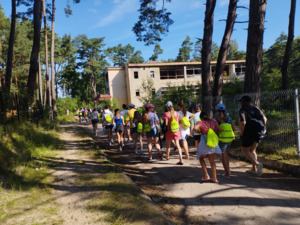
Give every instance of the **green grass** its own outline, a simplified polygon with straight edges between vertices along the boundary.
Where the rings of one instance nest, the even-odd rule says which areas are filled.
[[[49,160],[48,159],[55,156],[58,149],[62,148],[62,143],[59,139],[55,130],[50,127],[56,127],[54,123],[45,122],[45,127],[40,125],[38,129],[35,124],[29,122],[24,122],[21,125],[17,123],[8,125],[8,133],[5,135],[1,132],[0,150],[0,224],[61,224],[63,220],[58,216],[57,207],[51,192],[52,190],[49,186],[53,180],[51,173],[50,167],[57,165],[57,162]]]
[[[76,122],[75,115],[72,113],[68,114],[70,115],[58,115],[57,119],[59,123],[63,124],[67,124]]]

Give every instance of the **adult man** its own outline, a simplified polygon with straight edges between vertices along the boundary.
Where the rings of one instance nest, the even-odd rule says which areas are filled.
[[[107,134],[109,145],[113,144],[112,133],[113,125],[112,120],[113,122],[114,115],[110,110],[108,105],[106,105],[102,115],[102,126],[106,128]]]
[[[125,124],[128,125],[129,125],[130,129],[130,133],[128,137],[128,142],[131,142],[133,140],[131,136],[133,133],[133,129],[135,126],[133,122],[134,114],[135,110],[136,112],[135,106],[132,102],[129,106],[129,109],[127,113]]]
[[[267,119],[263,113],[260,109],[256,107],[251,105],[251,96],[245,95],[239,99],[241,107],[239,113],[241,142],[242,142],[241,146],[243,154],[251,161],[252,165],[252,169],[247,172],[255,173],[259,176],[263,175],[262,174],[263,164],[258,162],[257,158],[256,149],[263,136],[262,136],[265,132],[265,126],[267,122]]]

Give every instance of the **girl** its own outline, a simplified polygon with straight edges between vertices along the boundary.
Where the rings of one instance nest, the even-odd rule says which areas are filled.
[[[94,134],[96,137],[97,135],[97,128],[99,120],[98,119],[98,110],[97,112],[96,108],[94,108],[91,114],[91,120],[93,128]]]
[[[125,126],[124,121],[124,119],[122,115],[121,117],[120,111],[119,109],[115,109],[115,115],[113,119],[113,126],[115,122],[116,126],[115,131],[116,132],[118,140],[118,146],[119,146],[118,150],[122,152],[123,140],[124,124]]]
[[[162,156],[159,143],[158,144],[159,138],[159,133],[157,127],[159,124],[159,119],[156,113],[153,113],[154,107],[153,105],[149,104],[148,103],[145,107],[145,113],[143,113],[142,120],[143,127],[142,130],[142,135],[143,137],[145,132],[146,133],[148,148],[149,156],[149,160],[152,160],[152,140],[154,140],[154,142],[155,146],[158,151],[158,157],[161,161],[162,157]]]
[[[217,134],[223,131],[222,130],[222,129],[214,119],[209,118],[207,113],[205,112],[201,112],[200,117],[201,121],[197,122],[195,128],[194,126],[194,131],[198,133],[201,133],[201,138],[196,154],[197,152],[197,160],[199,160],[203,171],[204,173],[204,177],[200,180],[203,181],[211,181],[215,183],[219,183],[216,176],[216,166],[214,160],[214,158],[216,154],[221,155],[221,150],[219,146],[212,148],[206,145],[207,137],[207,133],[209,129],[210,128],[216,132]],[[212,174],[212,178],[211,180],[208,174],[206,164],[204,158],[205,158],[208,157],[209,162],[210,162]]]
[[[167,127],[166,138],[167,145],[166,150],[166,154],[164,154],[164,159],[165,157],[168,161],[169,160],[170,148],[170,146],[173,139],[175,142],[175,144],[178,150],[179,155],[179,159],[180,161],[176,164],[180,165],[183,165],[182,152],[181,148],[179,144],[179,140],[181,139],[181,135],[179,131],[180,130],[174,132],[174,128],[172,132],[171,127],[171,123],[174,119],[177,123],[179,122],[178,118],[178,113],[175,111],[174,110],[173,105],[171,101],[169,101],[165,104],[166,110],[167,112],[164,113],[163,118],[166,122]]]
[[[134,145],[135,149],[134,152],[137,153],[138,153],[137,147],[137,143],[139,140],[140,146],[140,155],[144,155],[143,150],[142,132],[142,117],[139,111],[135,111],[134,114],[134,121],[135,127],[133,131],[135,137],[135,141]]]

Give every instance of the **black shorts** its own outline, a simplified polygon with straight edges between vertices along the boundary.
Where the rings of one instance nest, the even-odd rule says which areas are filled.
[[[121,124],[117,124],[115,130],[115,132],[122,133],[124,130],[124,126]]]
[[[97,119],[93,119],[91,120],[92,124],[96,124],[100,121]]]
[[[261,138],[257,131],[248,128],[248,129],[245,128],[243,136],[241,136],[241,146],[244,147],[248,147],[252,146],[254,142],[259,143],[260,143],[261,139]]]
[[[113,125],[111,124],[112,125],[107,125],[104,127],[108,130],[109,129],[113,129]]]
[[[201,135],[194,135],[194,141],[199,141],[200,143]]]

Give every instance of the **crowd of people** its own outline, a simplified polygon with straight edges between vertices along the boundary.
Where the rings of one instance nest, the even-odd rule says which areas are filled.
[[[97,126],[100,121],[107,135],[108,145],[112,145],[114,142],[112,134],[115,132],[117,137],[118,150],[122,152],[125,143],[133,142],[133,152],[144,156],[143,139],[146,136],[149,161],[153,160],[153,146],[157,150],[157,160],[169,160],[170,157],[171,145],[178,151],[178,165],[184,165],[184,159],[189,159],[189,145],[187,139],[190,135],[193,137],[196,149],[196,156],[199,161],[203,171],[202,182],[208,181],[218,183],[215,160],[216,155],[220,156],[224,169],[223,177],[228,178],[231,176],[228,152],[232,142],[235,138],[235,133],[236,128],[233,121],[226,113],[226,106],[223,104],[217,104],[215,117],[210,118],[208,112],[202,111],[199,104],[194,106],[192,112],[189,112],[182,101],[177,104],[177,112],[175,109],[172,102],[168,101],[165,105],[165,112],[160,119],[155,111],[155,107],[149,103],[141,108],[137,108],[132,102],[128,107],[124,103],[121,110],[115,108],[114,113],[110,110],[109,105],[105,106],[101,114],[95,109],[92,110],[86,109],[79,110],[79,121],[85,121],[92,124],[94,133],[97,137]],[[242,153],[252,162],[252,168],[247,172],[256,174],[260,177],[264,165],[257,160],[256,148],[266,132],[266,127],[267,119],[261,110],[257,107],[252,105],[250,96],[246,95],[239,99],[240,104],[239,119],[239,123]],[[211,168],[211,177],[208,173],[205,158],[208,158]],[[162,154],[162,141],[166,140],[166,152]]]

